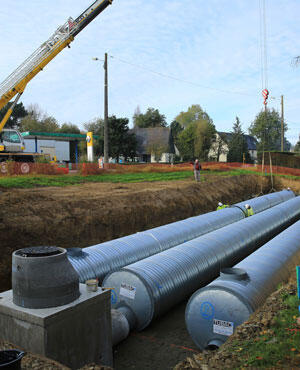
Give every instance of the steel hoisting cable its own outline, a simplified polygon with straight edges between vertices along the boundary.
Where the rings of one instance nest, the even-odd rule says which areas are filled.
[[[261,88],[263,91],[264,85],[264,72],[263,53],[263,35],[262,16],[262,0],[257,1],[259,2],[259,50],[260,60],[261,78]]]
[[[261,73],[261,77],[262,89],[267,89],[268,87],[268,55],[267,34],[266,13],[266,5],[265,0],[259,0],[259,7],[260,29],[260,55]]]
[[[259,4],[260,34],[260,54],[261,74],[262,90],[268,88],[268,57],[267,36],[266,13],[266,5],[265,0],[259,0]],[[265,122],[265,126],[263,136],[263,142],[262,165],[261,189],[261,194],[263,194],[263,176],[264,168],[265,146],[265,142],[266,138],[265,131],[267,124],[267,115],[266,100],[265,103],[265,112],[264,116]]]

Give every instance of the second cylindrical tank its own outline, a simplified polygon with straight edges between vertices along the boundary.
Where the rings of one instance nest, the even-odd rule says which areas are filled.
[[[144,231],[89,247],[82,250],[78,249],[68,251],[68,257],[73,266],[80,276],[80,281],[84,282],[89,279],[97,277],[101,282],[106,275],[110,272],[155,254],[198,237],[202,235],[236,222],[244,218],[244,204],[249,203],[252,207],[255,214],[294,197],[294,193],[288,189],[282,191],[254,198],[246,201],[218,211],[211,212]]]
[[[168,250],[125,267],[118,271],[110,274],[104,279],[103,286],[113,288],[112,294],[112,303],[114,308],[126,307],[128,312],[133,312],[135,319],[134,328],[141,331],[156,317],[162,314],[195,291],[199,287],[203,286],[218,276],[220,268],[231,266],[247,256],[268,240],[300,217],[300,197],[297,197],[256,215],[242,220],[234,224],[212,232]]]
[[[242,324],[257,308],[263,304],[269,294],[276,289],[279,284],[287,279],[293,266],[300,263],[300,221],[298,221],[234,267],[222,271],[220,277],[206,287],[199,290],[194,293],[187,304],[185,316],[187,329],[196,345],[201,349],[209,348],[214,349],[223,344],[234,331],[238,325]]]

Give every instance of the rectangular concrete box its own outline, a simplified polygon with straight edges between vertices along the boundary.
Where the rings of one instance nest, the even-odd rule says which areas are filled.
[[[111,319],[110,291],[103,291],[100,287],[97,292],[87,292],[85,284],[80,284],[80,297],[72,303],[59,307],[43,309],[33,309],[23,308],[15,305],[12,300],[12,290],[0,294],[0,338],[10,342],[26,350],[55,360],[73,369],[77,369],[89,363],[94,363],[112,366]]]

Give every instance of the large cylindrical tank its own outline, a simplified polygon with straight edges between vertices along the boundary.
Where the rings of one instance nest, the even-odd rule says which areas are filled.
[[[245,213],[245,205],[248,204],[250,205],[254,212],[254,214],[256,214],[265,210],[281,203],[294,197],[295,196],[292,190],[288,189],[290,190],[285,189],[285,190],[278,192],[271,193],[269,194],[251,199],[251,203],[250,201],[245,201],[234,204],[234,206],[238,207],[244,211]]]
[[[199,290],[194,293],[187,304],[185,316],[187,329],[196,345],[201,349],[218,347],[223,344],[239,325],[243,323],[257,308],[263,304],[268,296],[277,288],[279,284],[287,279],[293,266],[300,263],[300,221],[298,221],[234,267],[222,271],[220,277],[206,287]]]
[[[12,279],[13,301],[16,305],[27,308],[46,308],[60,306],[71,302],[79,297],[79,279],[78,275],[68,260],[66,250],[62,248],[54,247],[34,247],[30,248],[26,248],[15,251],[12,256]]]
[[[119,269],[124,266],[128,265],[178,245],[225,226],[236,222],[245,218],[244,203],[217,211],[211,212],[184,220],[172,223],[106,242],[83,249],[68,250],[68,257],[73,266],[80,276],[80,282],[84,282],[89,279],[97,277],[101,282],[108,273]],[[296,196],[292,191],[284,190],[282,191],[262,196],[245,201],[253,207],[254,213],[258,213],[274,205]]]
[[[112,288],[112,306],[118,309],[124,306],[133,312],[136,319],[133,327],[138,330],[142,330],[155,318],[165,313],[173,306],[193,293],[197,288],[204,286],[218,276],[221,268],[232,266],[244,258],[291,224],[300,218],[300,196],[289,200],[254,216],[248,217],[236,223],[217,230],[125,267],[118,271],[108,274],[103,282],[103,286]]]

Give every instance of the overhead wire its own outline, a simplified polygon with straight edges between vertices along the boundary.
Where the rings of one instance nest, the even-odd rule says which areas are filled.
[[[181,82],[182,82],[195,86],[210,90],[217,91],[224,93],[228,93],[233,94],[255,97],[258,95],[256,94],[252,94],[239,91],[220,89],[204,85],[186,80],[173,76],[168,75],[160,72],[155,71],[145,66],[130,62],[112,55],[109,55],[109,57],[118,61],[122,63],[130,65],[139,68],[143,70],[160,76],[166,78]]]

